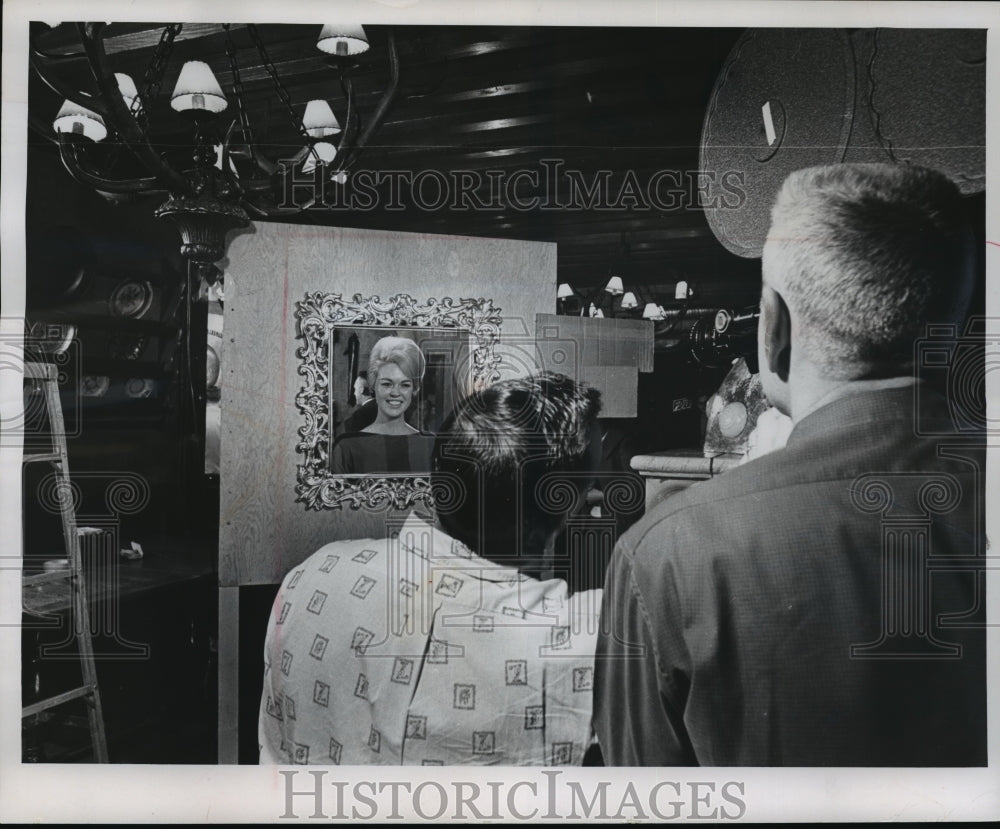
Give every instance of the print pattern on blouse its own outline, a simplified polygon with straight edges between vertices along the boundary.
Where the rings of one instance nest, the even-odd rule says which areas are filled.
[[[591,740],[591,696],[601,590],[568,595],[564,580],[539,581],[488,561],[414,515],[390,539],[343,541],[326,545],[286,576],[275,600],[265,643],[265,677],[258,731],[262,763],[452,765],[457,764],[570,765],[579,763]]]

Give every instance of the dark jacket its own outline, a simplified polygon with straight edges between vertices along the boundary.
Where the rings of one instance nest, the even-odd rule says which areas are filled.
[[[972,766],[986,764],[986,704],[983,558],[984,454],[976,437],[918,437],[914,431],[944,432],[949,428],[946,403],[923,389],[905,388],[852,394],[820,408],[795,425],[786,447],[696,486],[658,505],[621,539],[610,566],[602,615],[607,626],[598,642],[595,682],[595,726],[608,765]],[[924,407],[919,421],[913,417],[917,400]]]

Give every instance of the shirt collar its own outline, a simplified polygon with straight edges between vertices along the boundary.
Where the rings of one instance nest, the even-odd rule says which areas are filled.
[[[400,543],[413,553],[429,561],[437,568],[447,568],[453,570],[474,570],[480,572],[480,577],[490,581],[504,582],[535,581],[532,577],[520,573],[516,568],[499,564],[479,555],[461,542],[453,538],[420,515],[412,511],[404,522],[400,532]]]
[[[842,428],[866,424],[870,426],[891,420],[914,419],[918,384],[913,378],[894,378],[890,380],[870,381],[846,384],[827,397],[794,425],[788,440],[789,445],[819,434],[824,434]]]

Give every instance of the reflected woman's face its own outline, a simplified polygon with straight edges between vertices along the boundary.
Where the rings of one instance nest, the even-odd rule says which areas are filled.
[[[374,387],[376,403],[380,413],[385,417],[392,419],[402,417],[410,406],[416,387],[415,382],[410,378],[394,363],[387,363],[380,368]]]

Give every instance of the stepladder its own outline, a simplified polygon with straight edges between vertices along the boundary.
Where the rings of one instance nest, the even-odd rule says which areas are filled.
[[[80,665],[80,684],[57,694],[34,701],[22,708],[22,723],[28,727],[43,716],[77,700],[85,703],[93,758],[98,763],[108,763],[107,741],[93,645],[88,593],[81,552],[80,531],[77,526],[72,483],[70,478],[66,434],[58,384],[57,366],[49,363],[25,361],[23,377],[42,395],[48,425],[46,446],[25,446],[23,460],[25,464],[46,464],[51,467],[54,497],[58,507],[66,556],[62,566],[39,573],[22,572],[22,587],[26,612],[30,613],[31,595],[52,586],[69,584],[70,594],[69,618],[66,627],[66,636],[75,641],[75,655]]]

